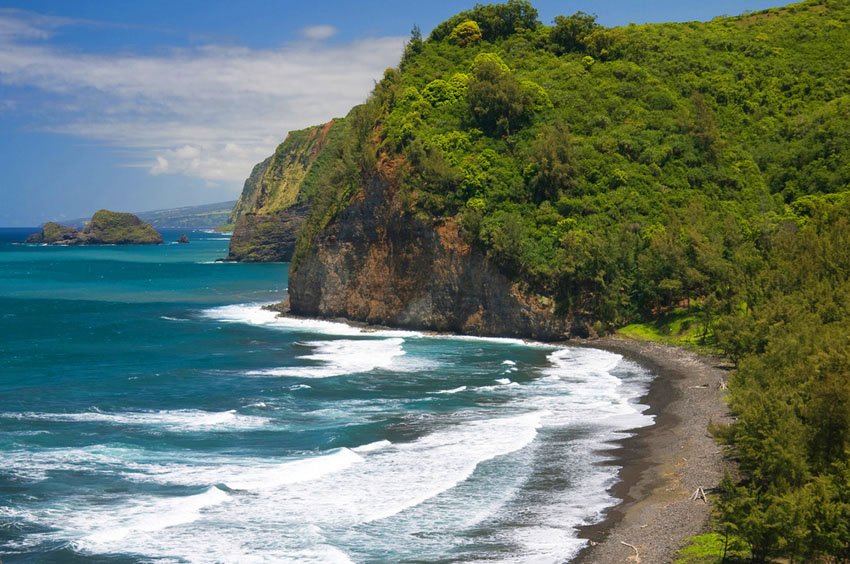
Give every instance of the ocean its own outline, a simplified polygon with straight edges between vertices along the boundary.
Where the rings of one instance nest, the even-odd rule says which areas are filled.
[[[189,231],[190,245],[64,248],[13,244],[34,230],[0,229],[0,561],[11,562],[564,562],[584,546],[575,527],[598,521],[615,501],[607,492],[618,476],[609,448],[633,429],[653,423],[641,402],[652,375],[617,355],[593,349],[561,347],[511,340],[433,335],[414,331],[364,330],[341,323],[278,317],[262,307],[285,298],[288,265],[215,263],[227,253],[228,238],[219,234]],[[176,241],[181,231],[163,231],[166,241]]]

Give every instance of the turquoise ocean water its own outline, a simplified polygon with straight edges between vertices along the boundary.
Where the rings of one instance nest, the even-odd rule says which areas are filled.
[[[626,430],[652,423],[639,402],[651,375],[613,354],[589,349],[560,348],[505,340],[437,336],[408,331],[363,331],[343,324],[279,318],[261,307],[285,297],[287,264],[215,264],[227,252],[226,236],[189,231],[190,245],[66,248],[14,245],[32,230],[0,229],[0,560],[6,562],[394,562],[516,561],[563,562],[582,546],[574,527],[596,521],[614,501],[606,492],[617,475],[604,450]],[[164,231],[165,240],[175,241],[180,232]]]

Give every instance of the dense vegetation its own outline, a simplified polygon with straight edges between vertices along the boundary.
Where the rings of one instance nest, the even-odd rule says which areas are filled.
[[[334,158],[323,170],[322,184],[333,188],[319,192],[294,261],[369,178],[379,172],[393,177],[412,214],[427,222],[458,221],[469,240],[529,291],[552,297],[561,313],[591,318],[598,332],[684,312],[698,324],[699,341],[727,352],[739,366],[731,384],[731,404],[738,421],[718,432],[740,464],[740,476],[725,481],[719,531],[731,533],[756,562],[774,558],[850,560],[850,230],[850,50],[850,3],[842,0],[813,0],[786,7],[701,23],[645,25],[606,29],[584,12],[556,18],[553,27],[542,25],[529,2],[512,0],[499,6],[478,6],[439,25],[426,40],[415,27],[399,68],[388,70],[367,102],[351,111],[331,148]]]

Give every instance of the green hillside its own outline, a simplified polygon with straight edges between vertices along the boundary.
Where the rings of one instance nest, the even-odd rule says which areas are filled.
[[[698,344],[727,351],[741,366],[731,382],[731,405],[739,418],[731,428],[720,430],[743,474],[727,481],[718,527],[746,547],[757,562],[778,556],[810,561],[821,555],[850,559],[850,254],[850,1],[819,0],[703,23],[638,25],[606,30],[584,13],[556,18],[553,27],[541,25],[530,3],[514,0],[502,5],[478,6],[441,24],[424,40],[415,28],[399,68],[388,70],[366,103],[353,109],[334,143],[335,159],[313,182],[321,186],[299,239],[293,266],[295,271],[317,234],[353,200],[371,175],[387,177],[403,198],[408,212],[431,224],[459,222],[467,239],[529,291],[553,300],[559,312],[589,319],[599,332],[684,312],[695,326]]]
[[[137,213],[138,217],[156,227],[161,228],[207,229],[214,229],[227,223],[234,205],[234,201],[225,202]]]

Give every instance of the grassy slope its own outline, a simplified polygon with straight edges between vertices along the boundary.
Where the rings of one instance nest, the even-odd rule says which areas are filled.
[[[231,214],[229,223],[235,224],[243,213],[270,214],[284,210],[297,203],[312,199],[316,192],[311,183],[314,177],[323,175],[328,161],[332,159],[333,149],[325,150],[338,139],[343,120],[338,119],[327,124],[290,132],[271,157],[256,165],[246,182],[242,193]]]

